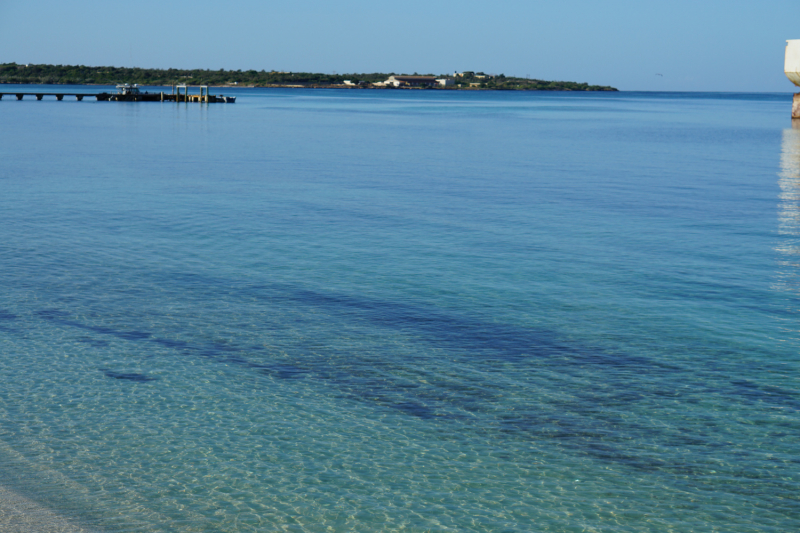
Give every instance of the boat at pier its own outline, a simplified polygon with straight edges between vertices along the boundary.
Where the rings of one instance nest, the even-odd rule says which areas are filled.
[[[117,92],[114,94],[102,93],[98,96],[98,100],[121,101],[164,101],[160,93],[156,93],[142,92],[138,84],[131,85],[129,84],[116,85]],[[107,96],[107,98],[100,98],[101,94],[103,96]]]
[[[211,95],[208,86],[199,86],[200,94],[189,94],[189,86],[183,85],[172,86],[172,93],[157,92],[159,93],[151,93],[147,91],[142,91],[140,86],[136,84],[121,84],[116,87],[117,93],[102,93],[96,96],[98,100],[121,101],[164,101],[185,102],[208,103],[235,103],[236,97],[232,96],[216,95]]]

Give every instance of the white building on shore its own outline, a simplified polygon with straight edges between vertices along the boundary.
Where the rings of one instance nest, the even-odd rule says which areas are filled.
[[[376,86],[411,87],[432,87],[437,85],[443,87],[451,86],[454,85],[454,80],[450,78],[437,78],[434,76],[420,76],[416,75],[412,76],[398,75],[394,75],[389,77],[386,81],[373,84]]]
[[[432,86],[436,84],[436,78],[433,76],[407,76],[395,75],[389,77],[384,84],[396,87],[415,87]]]

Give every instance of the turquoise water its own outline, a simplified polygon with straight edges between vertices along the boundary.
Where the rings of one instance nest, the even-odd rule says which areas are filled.
[[[788,95],[618,93],[614,94],[240,89],[236,105],[1,100],[0,112],[0,484],[93,531],[327,531],[782,532],[800,529],[800,129],[792,129]]]

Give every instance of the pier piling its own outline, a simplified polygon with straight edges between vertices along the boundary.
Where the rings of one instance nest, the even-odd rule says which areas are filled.
[[[793,119],[800,119],[800,93],[796,93],[793,97],[792,116]]]
[[[85,96],[93,96],[99,101],[150,102],[159,101],[163,102],[204,103],[232,103],[236,101],[236,96],[211,95],[209,86],[199,86],[199,94],[189,94],[189,86],[183,85],[172,86],[171,93],[163,92],[141,92],[138,86],[125,86],[118,86],[118,93],[109,93],[105,92],[97,93],[53,92],[0,92],[0,100],[5,95],[13,95],[18,100],[23,100],[25,96],[35,96],[37,101],[42,100],[44,96],[53,96],[59,101],[63,101],[65,96],[75,96],[77,101],[82,101]]]

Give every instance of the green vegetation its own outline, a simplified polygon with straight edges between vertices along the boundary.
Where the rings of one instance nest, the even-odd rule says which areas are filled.
[[[146,85],[167,85],[178,84],[201,85],[231,85],[235,84],[247,86],[298,85],[322,86],[342,84],[344,80],[357,80],[371,83],[385,80],[387,75],[382,73],[366,74],[350,74],[346,75],[294,72],[259,71],[251,70],[244,71],[210,70],[155,69],[112,67],[99,67],[52,65],[19,65],[14,63],[0,64],[0,83],[53,84],[89,84],[112,85],[123,83]]]
[[[52,65],[19,65],[15,63],[0,64],[0,83],[37,84],[83,84],[114,85],[124,83],[154,86],[161,86],[177,84],[218,86],[235,85],[263,87],[286,86],[327,87],[343,84],[345,79],[356,83],[361,82],[364,86],[383,81],[396,73],[345,74],[263,71],[249,70],[245,71],[205,70],[157,69]],[[464,76],[456,78],[456,86],[447,89],[542,90],[579,91],[617,91],[613,88],[582,83],[550,81],[500,76],[487,76],[482,73],[467,72]]]
[[[550,91],[618,91],[612,87],[565,81],[547,81],[536,79],[507,77],[503,74],[495,76],[487,75],[481,72],[464,72],[455,78],[456,88],[464,88],[502,90],[527,90]]]

